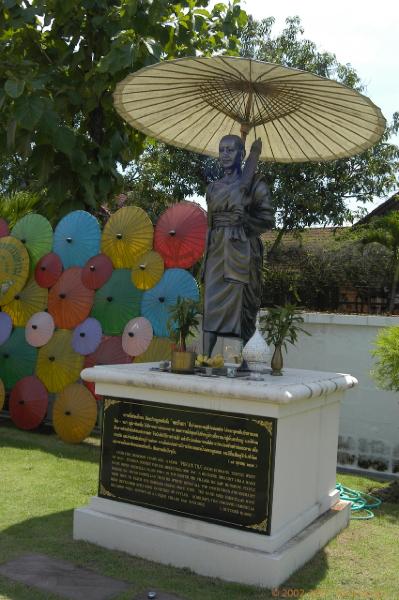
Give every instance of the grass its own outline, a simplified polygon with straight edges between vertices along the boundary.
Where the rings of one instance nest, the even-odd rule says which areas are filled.
[[[114,600],[131,600],[148,589],[156,589],[180,596],[186,600],[267,600],[278,597],[330,600],[346,599],[359,600],[396,600],[399,596],[398,569],[399,505],[386,503],[375,511],[375,518],[367,521],[351,521],[350,526],[318,553],[312,560],[299,570],[276,592],[222,581],[195,575],[188,570],[169,567],[72,539],[73,509],[87,504],[90,497],[96,494],[99,452],[99,439],[91,438],[79,446],[66,445],[54,435],[23,432],[0,420],[0,563],[28,552],[36,552],[72,561],[76,564],[131,583],[128,591],[117,596]],[[34,590],[0,576],[0,598],[10,600],[57,600],[58,596]],[[389,484],[364,477],[339,475],[338,479],[343,485],[363,491]]]

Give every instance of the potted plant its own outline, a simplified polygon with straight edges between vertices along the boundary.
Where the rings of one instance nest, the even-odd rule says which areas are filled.
[[[179,296],[175,305],[169,309],[170,315],[167,324],[170,337],[175,344],[171,358],[171,368],[172,372],[183,373],[193,373],[196,357],[196,353],[187,349],[187,338],[192,335],[198,330],[199,324],[199,319],[200,303],[191,299],[183,298]]]
[[[267,313],[260,318],[260,326],[263,333],[268,344],[273,344],[275,348],[271,361],[272,375],[278,376],[282,375],[283,360],[282,347],[287,351],[287,343],[295,344],[297,340],[299,331],[307,335],[311,335],[300,326],[305,322],[300,310],[295,305],[287,304],[286,305],[269,308]]]

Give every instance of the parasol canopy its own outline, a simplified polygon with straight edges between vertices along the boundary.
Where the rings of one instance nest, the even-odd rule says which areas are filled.
[[[95,399],[89,390],[81,384],[74,383],[69,385],[57,396],[53,409],[53,425],[56,432],[63,441],[70,443],[80,443],[90,434],[94,427],[97,419],[97,405]]]
[[[47,306],[48,294],[47,289],[38,286],[34,278],[31,278],[22,290],[15,294],[14,299],[6,305],[2,307],[2,310],[10,315],[15,326],[25,326],[27,322],[36,312],[43,311]]]
[[[188,268],[201,258],[205,248],[205,242],[207,230],[207,216],[205,211],[197,204],[193,202],[181,202],[173,205],[166,210],[160,217],[155,227],[154,240],[154,247],[162,256],[165,262],[167,268],[173,267]]]
[[[6,388],[10,389],[16,384],[19,379],[34,373],[37,355],[37,350],[28,344],[25,339],[25,329],[20,327],[15,327],[10,336],[6,342],[0,346],[0,376]]]
[[[172,343],[170,339],[165,337],[153,337],[146,351],[139,356],[135,357],[135,363],[154,362],[169,360],[171,359],[172,347]]]
[[[146,290],[152,288],[162,277],[164,270],[164,263],[161,255],[157,252],[151,250],[141,255],[133,262],[132,266],[131,277],[134,284],[139,290]]]
[[[91,317],[89,317],[76,327],[73,333],[72,342],[72,346],[75,351],[76,352],[82,355],[87,355],[93,353],[98,347],[102,338],[102,329],[99,321]]]
[[[131,280],[130,271],[126,269],[115,269],[107,283],[98,290],[96,292],[91,316],[99,320],[102,326],[103,332],[107,335],[117,335],[121,334],[127,321],[140,315],[140,309],[142,292],[135,287]]]
[[[20,240],[26,248],[30,257],[31,265],[34,267],[40,258],[51,251],[53,240],[53,231],[50,223],[46,218],[41,215],[32,213],[26,215],[17,221],[11,233],[12,236]]]
[[[197,282],[191,274],[182,269],[167,269],[159,283],[155,287],[143,293],[142,306],[142,315],[148,319],[151,323],[154,331],[154,335],[162,337],[168,337],[169,333],[167,327],[167,323],[170,317],[170,308],[175,305],[178,297],[186,298],[198,301],[199,297],[199,292]]]
[[[104,254],[98,254],[98,255],[91,257],[86,263],[82,270],[81,277],[82,282],[88,289],[97,290],[107,282],[112,275],[113,267],[111,259]]]
[[[101,234],[99,223],[96,218],[86,211],[78,210],[70,213],[61,219],[54,231],[54,240],[53,251],[59,255],[65,269],[75,266],[83,267],[87,260],[91,257],[99,253]]]
[[[41,258],[36,265],[34,274],[36,281],[41,287],[48,288],[52,287],[58,280],[63,270],[62,262],[60,258],[56,253],[50,252]]]
[[[29,255],[24,245],[17,239],[11,236],[0,237],[0,305],[4,305],[11,301],[17,293],[21,291],[25,284],[29,273]]]
[[[7,341],[10,336],[12,329],[12,320],[10,316],[6,313],[4,312],[0,312],[0,345]]]
[[[133,206],[128,206],[117,210],[109,219],[104,227],[101,243],[101,249],[112,261],[114,268],[130,268],[137,257],[152,248],[153,240],[153,227],[150,219],[143,209]]]
[[[165,143],[211,156],[218,156],[219,141],[225,135],[235,134],[247,139],[250,145],[257,137],[262,139],[261,160],[286,163],[333,160],[348,157],[366,150],[380,139],[385,129],[385,120],[380,110],[365,96],[351,88],[309,72],[246,58],[223,56],[176,59],[145,67],[129,75],[117,84],[114,95],[115,106],[120,115],[135,128]]]
[[[47,412],[48,406],[48,393],[42,382],[36,376],[32,375],[23,378],[16,383],[12,390],[10,395],[9,406],[10,415],[13,422],[20,428],[26,430],[30,430],[39,426],[43,420]]]
[[[133,357],[137,356],[146,351],[153,337],[153,331],[151,323],[145,317],[138,317],[131,320],[125,326],[122,337],[122,346],[124,351],[129,355]]]
[[[34,314],[27,323],[25,329],[25,338],[28,344],[34,347],[40,347],[48,343],[54,332],[55,327],[53,317],[48,312],[42,311]]]
[[[122,336],[113,336],[111,337],[103,337],[102,341],[95,352],[85,357],[84,364],[84,368],[92,367],[97,365],[120,364],[130,364],[132,361],[131,357],[124,352],[122,345]],[[84,385],[95,395],[96,399],[99,399],[103,396],[95,394],[95,386],[94,382],[84,381]]]
[[[74,351],[71,344],[72,340],[72,332],[67,330],[57,330],[48,343],[39,349],[37,359],[36,374],[46,387],[49,392],[59,392],[69,384],[74,382],[79,378],[83,365],[84,358]]]
[[[10,232],[9,227],[7,222],[4,218],[0,218],[0,237],[10,236]]]
[[[3,408],[5,399],[5,388],[2,380],[0,378],[0,412]]]
[[[63,272],[56,284],[50,289],[48,300],[48,311],[53,317],[57,327],[65,329],[72,329],[87,318],[93,305],[94,291],[89,289],[83,285],[81,278],[82,269],[79,267],[72,267]]]

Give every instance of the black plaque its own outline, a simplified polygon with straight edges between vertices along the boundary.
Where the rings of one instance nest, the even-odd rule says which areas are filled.
[[[99,496],[226,525],[269,535],[276,424],[275,419],[246,415],[119,398],[105,398],[104,406]]]

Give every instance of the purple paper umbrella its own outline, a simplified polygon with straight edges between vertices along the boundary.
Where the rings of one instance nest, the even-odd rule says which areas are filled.
[[[0,345],[6,342],[8,339],[11,333],[12,329],[12,320],[10,316],[6,313],[4,312],[0,312]]]
[[[101,341],[102,337],[102,328],[100,323],[97,319],[89,317],[80,324],[74,329],[72,340],[72,347],[78,354],[87,355],[95,352]]]

